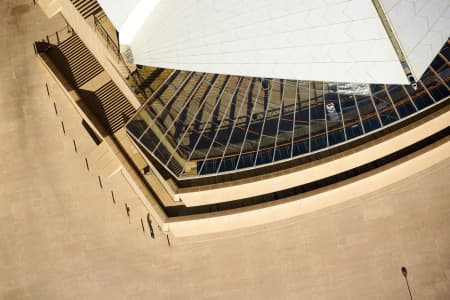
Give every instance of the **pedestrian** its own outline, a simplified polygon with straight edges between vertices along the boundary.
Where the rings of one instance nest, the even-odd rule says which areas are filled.
[[[152,239],[156,238],[155,237],[153,229],[152,224],[150,217],[150,215],[151,214],[147,213],[147,222],[149,227],[150,233],[151,240]]]
[[[131,223],[130,218],[130,208],[127,204],[126,202],[125,204],[126,214],[127,214],[129,221],[129,223]]]

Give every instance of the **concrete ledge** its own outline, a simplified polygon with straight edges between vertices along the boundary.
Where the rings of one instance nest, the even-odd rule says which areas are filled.
[[[378,140],[368,146],[357,150],[347,151],[338,157],[334,156],[330,159],[326,159],[309,163],[306,167],[299,168],[293,171],[277,172],[264,177],[260,176],[239,182],[217,185],[212,189],[211,187],[199,188],[187,191],[179,190],[177,196],[188,206],[195,206],[212,204],[242,199],[271,193],[305,184],[316,181],[334,174],[344,172],[378,159],[404,148],[438,132],[449,125],[450,121],[450,113],[448,106],[443,108],[444,112],[436,118],[423,122],[417,122],[410,126],[404,130],[398,130],[379,141]]]
[[[260,208],[243,212],[236,211],[221,215],[208,214],[208,217],[193,219],[183,218],[174,218],[170,220],[169,229],[174,236],[179,237],[184,237],[203,234],[209,234],[245,228],[274,222],[295,217],[341,203],[352,199],[381,189],[431,167],[436,164],[450,158],[450,142],[448,137],[445,142],[434,148],[428,149],[422,153],[418,154],[411,158],[392,167],[389,167],[382,170],[376,170],[375,174],[354,180],[344,184],[339,184],[334,188],[330,188],[325,191],[317,193],[309,193],[303,196],[298,196],[297,200],[285,202],[290,199],[285,199],[271,203],[270,207],[261,205]]]

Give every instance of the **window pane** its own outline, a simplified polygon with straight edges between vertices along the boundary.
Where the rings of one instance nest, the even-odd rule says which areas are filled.
[[[294,139],[292,151],[293,156],[300,155],[309,152],[309,122],[309,104],[310,82],[306,81],[299,81],[297,89],[297,100],[296,111],[294,117]]]
[[[257,165],[271,162],[273,160],[273,149],[275,145],[276,136],[278,128],[278,124],[280,117],[280,112],[282,97],[283,89],[282,87],[283,81],[277,80],[272,80],[270,83],[270,88],[269,99],[266,110],[265,119],[263,123],[263,127],[262,134],[260,138],[259,147],[257,155],[257,159],[256,163]],[[272,153],[272,157],[269,158],[271,152]]]
[[[410,86],[405,86],[408,93],[409,93],[417,108],[420,110],[434,103],[432,99],[430,98],[428,94],[424,89],[421,83],[419,81],[418,84],[417,90],[415,90]]]
[[[339,96],[337,90],[337,85],[333,83],[328,83],[325,92],[325,103],[328,134],[329,146],[345,141],[345,135],[343,129],[343,116],[341,110],[341,104],[339,100]]]
[[[433,72],[429,67],[426,72],[424,74],[421,79],[422,82],[425,86],[434,99],[435,101],[439,101],[443,99],[449,95],[449,91],[444,84],[441,79],[437,77],[435,72]]]
[[[291,156],[291,151],[295,110],[297,105],[297,81],[288,80],[284,82],[283,89],[283,97],[280,120],[279,121],[279,126],[274,160],[280,160],[288,158]]]
[[[370,85],[371,89],[374,103],[381,119],[383,125],[387,125],[399,119],[398,118],[394,109],[391,102],[386,93],[383,85]]]
[[[327,146],[326,127],[325,110],[325,106],[323,94],[323,82],[312,82],[311,85],[310,94],[311,98],[310,103],[310,113],[311,121],[310,119],[311,141],[311,151],[314,151],[323,148]]]
[[[148,126],[148,124],[152,122],[150,115],[145,110],[141,110],[127,126],[127,129],[137,138],[139,138],[146,129]]]
[[[356,102],[353,94],[340,94],[340,97],[343,114],[346,134],[348,139],[351,139],[363,134],[362,126],[360,120],[358,113],[358,110],[356,106]]]
[[[392,85],[388,86],[387,86],[387,88],[392,100],[396,106],[398,112],[400,116],[401,117],[405,117],[417,111],[411,102],[409,97],[406,93],[402,85]]]
[[[224,162],[221,166],[221,170],[224,168],[228,170],[231,166],[232,163],[233,165],[232,169],[235,169],[243,142],[244,142],[245,135],[250,122],[254,104],[257,100],[257,98],[261,89],[261,85],[259,80],[255,78],[252,78],[247,92],[240,92],[238,96],[244,103],[237,118],[232,132],[229,139],[229,143],[227,144],[227,148],[224,155],[225,157]]]

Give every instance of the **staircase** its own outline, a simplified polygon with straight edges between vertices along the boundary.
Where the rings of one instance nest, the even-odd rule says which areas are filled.
[[[72,79],[72,83],[78,88],[82,86],[102,72],[103,72],[103,68],[82,42],[77,35],[73,35],[58,46],[58,48],[62,53],[66,61],[67,66],[69,70],[65,70],[68,79]],[[51,51],[56,51],[56,49],[52,49]]]
[[[75,7],[85,19],[89,17],[90,16],[102,11],[101,7],[100,6],[96,0],[71,0],[71,1]]]
[[[83,100],[87,102],[87,104],[97,116],[109,132],[114,133],[124,127],[125,123],[135,112],[134,108],[123,94],[113,82],[110,81],[101,87],[91,96]]]

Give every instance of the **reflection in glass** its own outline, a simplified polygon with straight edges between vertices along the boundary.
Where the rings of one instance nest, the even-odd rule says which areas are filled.
[[[416,91],[408,85],[361,84],[256,78],[182,71],[174,71],[126,125],[131,136],[144,147],[146,151],[169,170],[175,176],[180,178],[234,171],[293,158],[343,143],[385,127],[448,98],[450,74],[448,58],[450,50],[446,44],[420,79]]]

